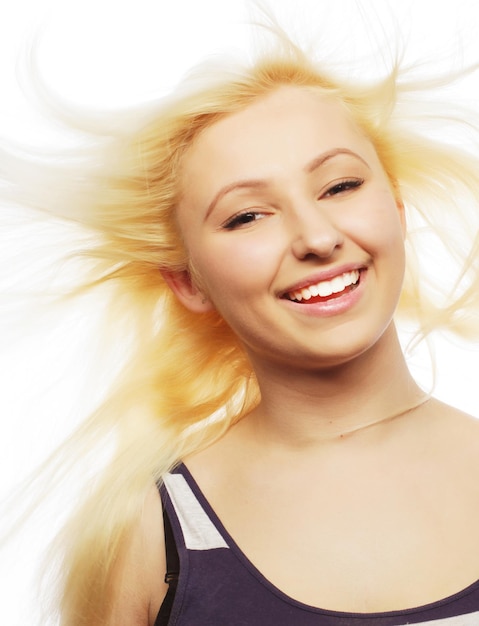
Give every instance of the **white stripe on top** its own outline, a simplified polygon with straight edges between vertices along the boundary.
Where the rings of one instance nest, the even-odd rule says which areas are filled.
[[[226,542],[205,512],[182,474],[166,474],[163,479],[181,526],[186,547],[192,550],[206,550],[220,548],[228,548]]]

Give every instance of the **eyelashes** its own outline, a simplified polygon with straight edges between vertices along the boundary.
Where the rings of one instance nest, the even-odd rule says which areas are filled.
[[[258,211],[253,211],[249,210],[240,213],[234,216],[223,224],[223,228],[227,230],[233,230],[236,228],[247,225],[261,218],[265,214]]]
[[[227,220],[222,224],[222,228],[226,230],[233,230],[247,226],[267,216],[269,212],[262,210],[247,209],[239,212]],[[329,186],[325,192],[321,194],[318,200],[344,195],[361,187],[365,180],[361,178],[351,178],[349,179],[340,180]]]
[[[340,181],[336,183],[331,187],[327,190],[323,197],[331,197],[361,187],[364,182],[364,179],[349,179]]]

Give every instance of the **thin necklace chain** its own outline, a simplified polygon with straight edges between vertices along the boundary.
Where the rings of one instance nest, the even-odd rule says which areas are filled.
[[[406,409],[399,412],[388,417],[367,423],[346,431],[337,435],[340,439],[354,433],[380,424],[388,423],[400,417],[404,416],[417,409],[429,402],[432,398],[429,395],[424,398],[418,403]]]

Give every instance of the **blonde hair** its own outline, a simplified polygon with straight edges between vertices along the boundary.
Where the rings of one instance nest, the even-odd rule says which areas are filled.
[[[120,133],[103,154],[103,159],[63,216],[78,222],[95,234],[94,243],[81,253],[96,262],[86,289],[109,283],[115,285],[110,317],[129,315],[134,333],[133,350],[107,401],[83,424],[62,452],[76,450],[76,463],[91,447],[114,444],[112,456],[61,535],[62,559],[61,623],[66,626],[107,623],[116,568],[151,484],[187,455],[213,442],[254,407],[260,398],[254,373],[239,341],[217,313],[194,314],[180,305],[162,278],[161,270],[192,270],[174,215],[180,187],[182,157],[202,130],[284,85],[313,89],[337,101],[368,136],[375,147],[397,197],[406,204],[412,238],[426,227],[447,249],[459,269],[447,293],[439,299],[437,284],[428,285],[418,268],[419,261],[413,245],[409,243],[409,263],[400,309],[407,315],[417,318],[423,335],[438,326],[468,335],[478,331],[477,316],[479,309],[478,233],[479,219],[479,163],[469,153],[423,135],[421,126],[427,101],[418,109],[410,106],[413,95],[424,90],[420,80],[408,82],[396,62],[387,75],[368,85],[334,78],[290,42],[282,39],[276,51],[266,53],[247,67],[207,65],[190,75],[173,96],[160,104],[142,129]],[[456,244],[448,232],[451,222],[462,228]],[[469,243],[465,247],[461,231],[469,235]],[[462,122],[443,116],[450,123]]]

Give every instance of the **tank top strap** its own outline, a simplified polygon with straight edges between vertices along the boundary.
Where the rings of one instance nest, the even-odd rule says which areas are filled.
[[[224,538],[197,498],[189,482],[189,474],[181,464],[175,470],[163,476],[163,484],[171,504],[171,508],[165,503],[169,514],[174,513],[181,529],[183,542],[187,550],[208,550],[229,547]]]

